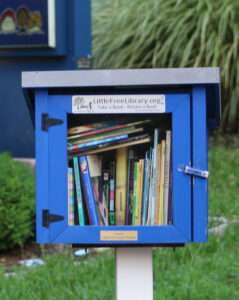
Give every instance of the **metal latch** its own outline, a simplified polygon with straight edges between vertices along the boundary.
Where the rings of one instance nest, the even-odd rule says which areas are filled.
[[[48,132],[48,128],[51,126],[54,126],[63,124],[63,120],[53,118],[49,118],[48,115],[48,113],[43,113],[42,116],[42,130]]]
[[[42,226],[48,228],[49,228],[50,223],[64,220],[64,217],[59,215],[51,214],[50,214],[48,209],[44,209],[42,213]]]
[[[184,170],[184,173],[187,174],[194,176],[195,176],[207,179],[209,176],[209,171],[203,170],[198,169],[187,166],[186,166]]]

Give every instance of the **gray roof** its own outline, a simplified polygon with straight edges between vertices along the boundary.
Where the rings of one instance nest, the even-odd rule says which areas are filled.
[[[59,87],[63,88],[76,87],[105,86],[110,86],[145,85],[180,85],[203,84],[219,84],[220,82],[219,68],[167,68],[163,69],[139,69],[105,70],[91,70],[69,71],[52,71],[30,72],[22,72],[22,88],[54,88]]]
[[[22,72],[22,86],[24,90],[28,106],[32,116],[34,109],[34,102],[32,90],[42,88],[52,89],[63,88],[102,87],[152,86],[156,86],[160,87],[167,86],[189,86],[202,85],[206,86],[207,92],[207,103],[208,107],[207,112],[210,118],[215,120],[215,125],[219,126],[221,117],[220,94],[220,75],[219,68],[213,67],[209,68],[173,68],[151,69],[131,69],[109,70],[85,70],[63,71],[48,71]]]

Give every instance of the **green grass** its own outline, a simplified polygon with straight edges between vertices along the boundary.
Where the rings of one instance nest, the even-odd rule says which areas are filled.
[[[235,217],[239,218],[239,144],[238,137],[233,138],[233,136],[229,138],[225,137],[219,141],[218,139],[212,139],[210,143],[209,160],[210,164],[209,189],[209,216],[225,216],[230,219]]]
[[[154,299],[204,299],[239,299],[239,223],[231,223],[227,228],[223,236],[209,234],[209,241],[204,244],[195,244],[187,245],[183,248],[177,248],[175,253],[171,248],[162,249],[158,248],[153,250],[154,266]],[[35,268],[15,267],[12,271],[16,272],[15,276],[7,277],[0,270],[0,299],[31,299],[105,299],[114,299],[115,288],[114,269],[114,252],[112,250],[105,253],[91,255],[80,260],[80,264],[74,265],[74,259],[71,253],[44,257],[46,264]],[[224,216],[228,219],[239,219],[239,178],[238,174],[239,166],[239,151],[238,142],[225,139],[221,141],[213,138],[210,142],[210,150],[209,159],[210,163],[209,208],[210,216]]]
[[[72,254],[67,253],[55,256],[47,256],[44,258],[46,264],[35,268],[17,267],[13,268],[11,271],[17,274],[6,278],[3,272],[0,275],[0,299],[32,300],[37,299],[51,300],[54,299],[77,299],[84,300],[88,299],[92,300],[97,299],[114,299],[114,257],[111,251],[100,255],[93,255],[87,259],[81,260],[79,264],[74,265],[74,259]]]

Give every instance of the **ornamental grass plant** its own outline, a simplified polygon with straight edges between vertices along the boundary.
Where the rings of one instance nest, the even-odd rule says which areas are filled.
[[[92,0],[93,44],[94,69],[134,68],[192,67],[210,67],[215,66],[220,67],[222,86],[222,98],[223,110],[222,121],[224,129],[237,131],[239,123],[239,61],[238,57],[239,39],[239,1],[235,0],[170,0],[166,1],[160,0],[140,0],[136,1],[128,0]]]

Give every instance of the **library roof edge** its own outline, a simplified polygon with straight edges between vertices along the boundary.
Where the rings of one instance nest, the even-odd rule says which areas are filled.
[[[107,70],[85,70],[63,71],[48,71],[22,72],[22,88],[65,88],[99,86],[118,86],[147,85],[174,85],[211,84],[220,84],[220,79],[219,68],[215,67],[211,67],[207,68],[173,68],[151,69],[129,69]]]

